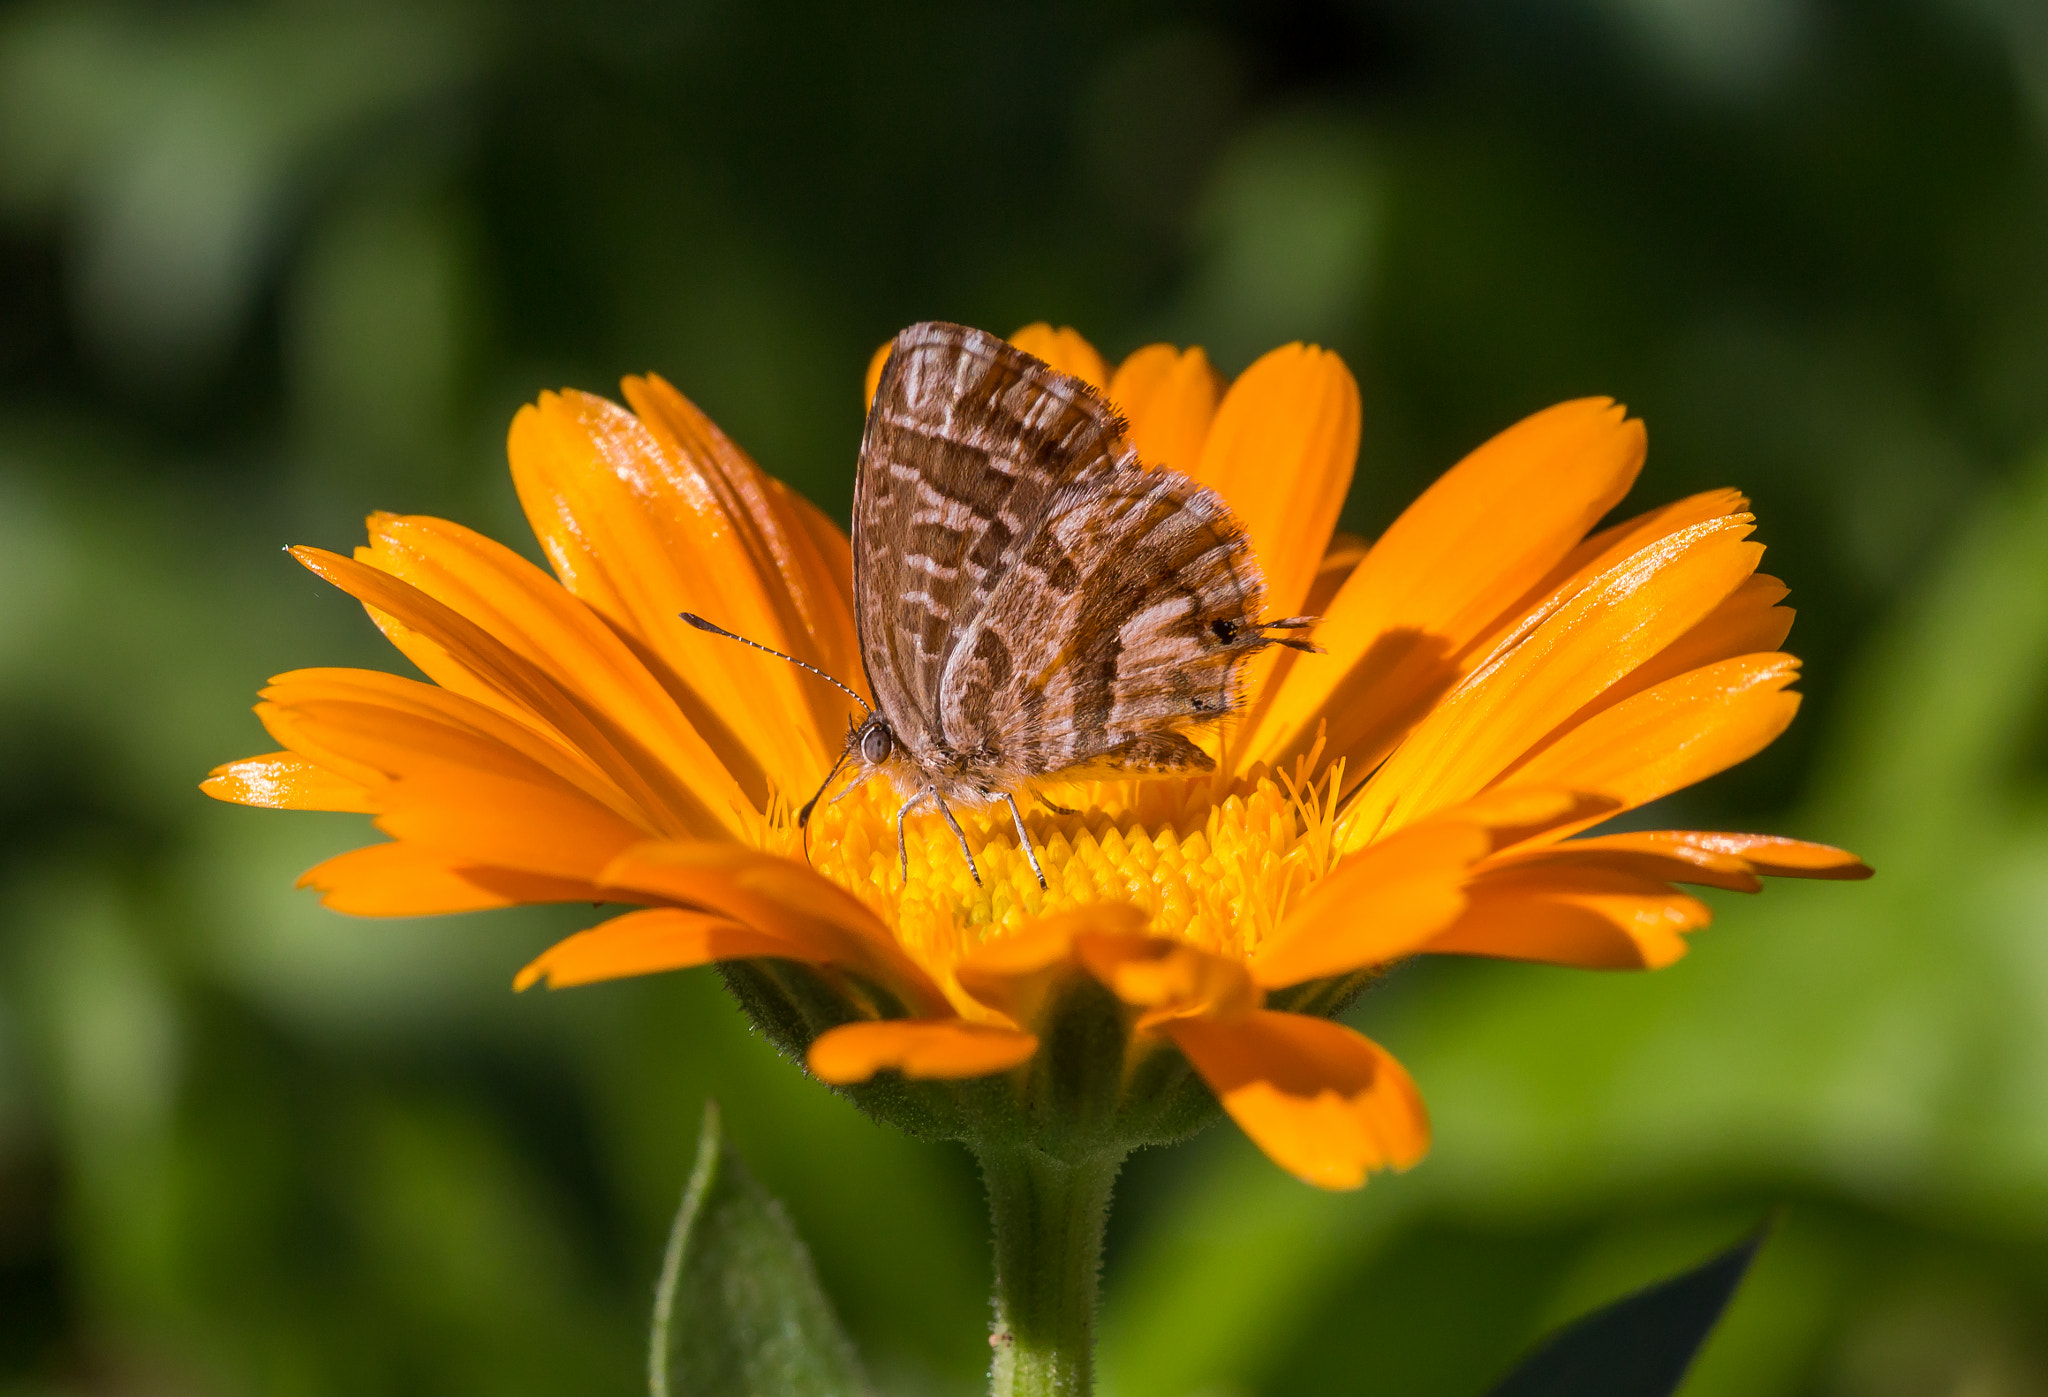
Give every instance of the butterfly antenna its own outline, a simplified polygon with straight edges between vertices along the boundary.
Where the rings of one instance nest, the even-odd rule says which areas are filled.
[[[694,613],[682,612],[681,618],[696,629],[736,641],[788,662],[814,674],[832,684],[853,699],[869,714],[873,711],[861,695],[844,683],[818,667],[724,629]]]

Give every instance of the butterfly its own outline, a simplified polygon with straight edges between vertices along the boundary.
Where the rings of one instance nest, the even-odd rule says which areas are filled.
[[[859,781],[884,774],[905,798],[896,816],[899,857],[908,877],[904,821],[920,804],[934,804],[957,837],[975,882],[981,877],[953,806],[1006,804],[1032,871],[1046,884],[1015,796],[1043,779],[1212,770],[1215,762],[1187,734],[1240,708],[1243,662],[1271,644],[1316,651],[1309,641],[1267,633],[1310,627],[1313,617],[1262,620],[1265,579],[1247,538],[1221,497],[1180,472],[1141,463],[1123,419],[1096,389],[987,332],[945,322],[920,322],[894,337],[868,415],[858,463],[852,522],[854,619],[872,706],[850,687],[808,664],[866,709],[818,791],[798,814],[802,825],[849,761]],[[766,650],[689,612],[689,624]]]

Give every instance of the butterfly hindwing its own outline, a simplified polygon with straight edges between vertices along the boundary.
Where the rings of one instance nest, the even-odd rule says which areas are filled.
[[[1218,495],[1176,472],[1125,466],[1062,499],[961,637],[942,684],[941,722],[950,742],[992,766],[998,785],[1088,766],[1162,770],[1208,767],[1212,762],[1179,731],[1236,709],[1239,662],[1265,643],[1256,628],[1264,584],[1248,544]]]

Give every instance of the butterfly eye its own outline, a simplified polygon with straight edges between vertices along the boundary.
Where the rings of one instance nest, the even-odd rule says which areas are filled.
[[[1236,638],[1238,627],[1228,619],[1218,618],[1211,623],[1211,630],[1222,643],[1229,644]]]
[[[893,745],[891,736],[886,728],[878,725],[868,728],[861,738],[861,755],[868,764],[877,765],[887,760],[891,753]]]

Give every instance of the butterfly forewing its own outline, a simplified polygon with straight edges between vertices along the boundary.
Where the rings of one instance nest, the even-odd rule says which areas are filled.
[[[1114,415],[1090,389],[991,335],[961,326],[927,322],[897,335],[871,407],[857,477],[853,521],[856,615],[865,666],[880,707],[913,750],[921,737],[938,741],[937,688],[951,649],[1065,485],[1135,458]]]
[[[1208,763],[1179,730],[1232,709],[1237,662],[1265,643],[1256,629],[1264,588],[1256,560],[1220,497],[1175,471],[1143,469],[1114,411],[1091,388],[993,336],[960,326],[928,322],[896,337],[870,412],[856,487],[853,536],[857,625],[870,689],[912,762],[950,793],[1001,792],[1026,780],[1095,764],[1164,771]]]

